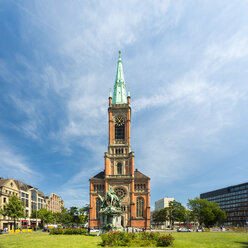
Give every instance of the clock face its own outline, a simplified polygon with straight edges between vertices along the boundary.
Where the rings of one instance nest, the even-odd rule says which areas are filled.
[[[117,126],[120,126],[124,125],[125,121],[123,117],[119,116],[115,118],[115,122]]]

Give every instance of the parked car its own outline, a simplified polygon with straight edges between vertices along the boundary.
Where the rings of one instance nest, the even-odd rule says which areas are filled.
[[[98,233],[99,231],[99,229],[96,229],[90,228],[90,233]]]
[[[177,232],[192,232],[192,230],[187,228],[179,228],[178,227]]]

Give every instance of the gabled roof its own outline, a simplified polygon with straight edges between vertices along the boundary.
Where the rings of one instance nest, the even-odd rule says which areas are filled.
[[[104,171],[101,171],[101,172],[91,178],[90,177],[90,181],[92,179],[104,179],[105,178],[105,174]]]
[[[149,180],[151,179],[139,171],[138,170],[137,168],[134,173],[134,178],[137,179],[149,179]]]
[[[6,185],[4,184],[10,179],[0,179],[0,186]]]
[[[18,180],[14,180],[19,190],[23,190],[26,191],[31,188],[33,187],[23,182]]]

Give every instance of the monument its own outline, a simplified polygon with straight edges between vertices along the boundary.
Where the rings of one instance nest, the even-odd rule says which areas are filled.
[[[121,219],[122,210],[121,209],[121,199],[124,197],[122,196],[118,198],[118,197],[110,185],[110,187],[108,191],[107,191],[105,196],[104,198],[99,195],[100,201],[101,199],[101,204],[99,213],[100,219],[100,229],[102,232],[107,231],[114,230],[112,229],[118,230],[122,230]]]

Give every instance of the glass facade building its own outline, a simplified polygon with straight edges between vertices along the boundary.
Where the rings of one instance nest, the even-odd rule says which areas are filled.
[[[243,184],[228,187],[209,192],[200,194],[200,198],[202,199],[206,199],[212,202],[218,203],[221,209],[225,211],[227,215],[227,220],[225,221],[225,225],[234,226],[244,226],[246,225],[246,221],[248,221],[248,182]]]

